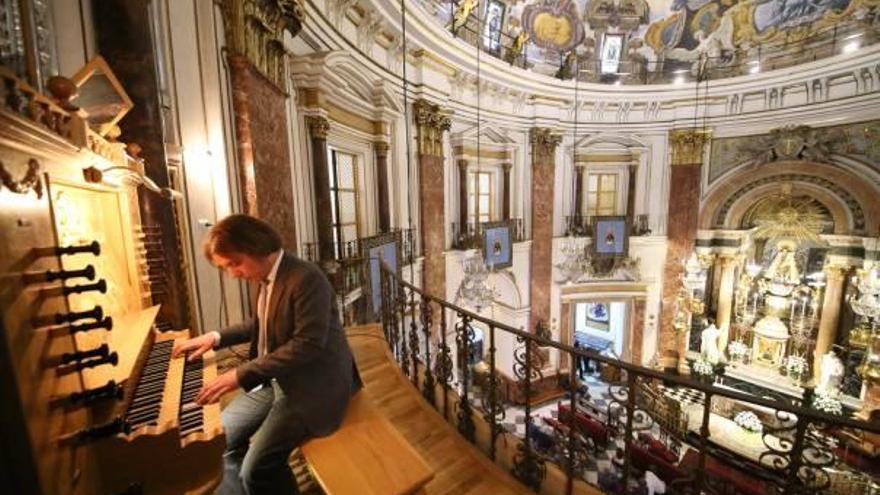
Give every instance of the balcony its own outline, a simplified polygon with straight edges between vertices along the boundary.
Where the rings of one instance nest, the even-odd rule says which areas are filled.
[[[785,494],[819,493],[840,494],[876,494],[880,489],[880,471],[875,460],[880,447],[880,422],[853,418],[853,410],[827,408],[827,400],[809,390],[800,400],[781,401],[719,385],[723,370],[713,369],[712,374],[694,378],[635,365],[595,351],[550,340],[542,333],[516,329],[476,314],[423,292],[388,270],[383,270],[382,323],[384,342],[411,387],[467,440],[484,452],[496,464],[513,473],[521,483],[539,493],[631,493],[649,469],[666,484],[666,493]],[[599,371],[584,371],[581,361],[590,360]],[[560,366],[551,365],[551,353],[559,354]],[[497,356],[501,349],[512,349],[512,356]]]
[[[477,223],[469,222],[463,225],[457,222],[451,223],[452,231],[452,249],[460,250],[473,249],[478,249],[482,247],[482,237],[483,231],[487,223]],[[506,221],[510,226],[512,243],[522,242],[528,239],[525,229],[523,219],[519,218],[514,218]],[[489,222],[494,226],[498,226],[500,222]]]
[[[565,224],[566,228],[565,233],[566,236],[582,237],[592,237],[593,233],[593,216],[575,215],[565,217]],[[651,234],[651,230],[648,226],[648,214],[635,215],[631,224],[629,236],[642,236]]]

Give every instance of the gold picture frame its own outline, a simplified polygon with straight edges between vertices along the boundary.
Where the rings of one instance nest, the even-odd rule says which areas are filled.
[[[77,92],[70,103],[80,108],[92,129],[103,137],[133,108],[134,104],[105,60],[100,56],[95,56],[71,78],[77,88]]]

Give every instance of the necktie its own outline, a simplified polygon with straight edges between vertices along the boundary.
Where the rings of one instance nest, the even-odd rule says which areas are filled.
[[[268,283],[264,281],[260,283],[259,288],[257,310],[257,316],[259,328],[258,343],[258,357],[267,354],[267,321],[266,321],[268,302]]]

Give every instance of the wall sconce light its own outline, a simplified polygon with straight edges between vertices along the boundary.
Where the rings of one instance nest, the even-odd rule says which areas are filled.
[[[134,169],[121,166],[113,166],[106,169],[99,169],[93,166],[83,170],[84,177],[87,182],[104,184],[118,187],[126,183],[137,186],[141,186],[167,199],[172,200],[183,198],[183,194],[169,187],[160,187],[151,179],[142,173]]]

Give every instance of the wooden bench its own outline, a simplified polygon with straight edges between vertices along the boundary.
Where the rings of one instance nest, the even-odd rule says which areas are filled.
[[[303,445],[301,450],[315,479],[327,495],[402,495],[422,492],[424,487],[434,476],[433,471],[419,454],[373,405],[366,392],[362,390],[353,397],[349,404],[344,421],[339,429],[330,436],[310,440]]]

